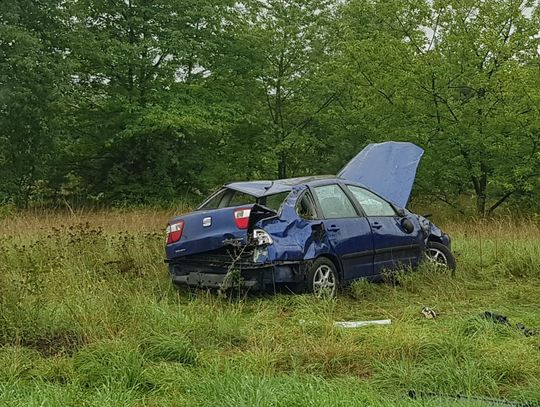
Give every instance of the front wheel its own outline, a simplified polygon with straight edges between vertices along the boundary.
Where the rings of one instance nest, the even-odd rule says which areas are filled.
[[[438,242],[428,241],[426,248],[425,256],[428,262],[434,265],[439,266],[445,267],[449,269],[454,272],[456,268],[456,261],[454,256],[450,249],[446,246]]]
[[[308,291],[314,294],[318,298],[335,298],[338,286],[338,275],[334,263],[330,260],[326,258],[318,258],[313,264],[308,273],[307,280]]]

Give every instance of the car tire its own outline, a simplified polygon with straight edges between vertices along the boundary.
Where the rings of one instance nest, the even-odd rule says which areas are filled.
[[[432,241],[428,241],[426,248],[425,256],[428,261],[447,268],[454,272],[456,268],[456,261],[454,256],[450,249],[446,246],[438,242]]]
[[[314,261],[307,274],[307,286],[308,292],[312,293],[318,298],[334,298],[336,297],[339,284],[338,274],[334,263],[328,258],[321,257]]]

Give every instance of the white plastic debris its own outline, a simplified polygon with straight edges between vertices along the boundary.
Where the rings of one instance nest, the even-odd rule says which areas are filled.
[[[392,324],[390,319],[385,319],[387,320],[382,320],[360,321],[336,321],[334,322],[334,326],[344,328],[357,328],[366,326],[371,325],[388,325]]]

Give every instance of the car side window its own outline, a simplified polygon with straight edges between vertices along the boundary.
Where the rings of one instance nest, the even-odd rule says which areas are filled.
[[[220,208],[220,205],[224,197],[225,196],[226,196],[229,191],[228,189],[221,189],[220,191],[216,193],[200,207],[200,209],[209,210],[217,209]]]
[[[359,203],[367,216],[396,216],[396,213],[392,205],[380,197],[365,189],[357,186],[347,185],[347,186],[352,193],[355,198]]]
[[[299,216],[304,219],[309,220],[317,219],[316,207],[312,197],[308,192],[305,192],[300,198],[297,202],[296,207],[296,211]]]
[[[358,215],[352,203],[339,185],[334,184],[315,187],[314,190],[320,204],[324,218],[340,218],[357,217]]]

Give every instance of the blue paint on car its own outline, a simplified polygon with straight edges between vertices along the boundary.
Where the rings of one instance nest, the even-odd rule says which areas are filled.
[[[306,177],[272,181],[241,182],[228,184],[211,196],[194,212],[170,220],[166,257],[172,279],[177,285],[212,287],[222,287],[229,272],[236,269],[240,274],[239,285],[262,289],[280,284],[305,284],[313,264],[323,258],[337,274],[340,283],[344,284],[361,278],[379,279],[384,271],[398,268],[418,266],[426,253],[426,248],[433,242],[445,246],[436,249],[450,255],[450,238],[430,221],[405,209],[418,163],[423,151],[410,143],[390,143],[369,146],[352,160],[340,173],[340,177],[330,176]],[[383,178],[378,171],[389,171],[390,179]],[[370,179],[369,171],[377,172]]]

